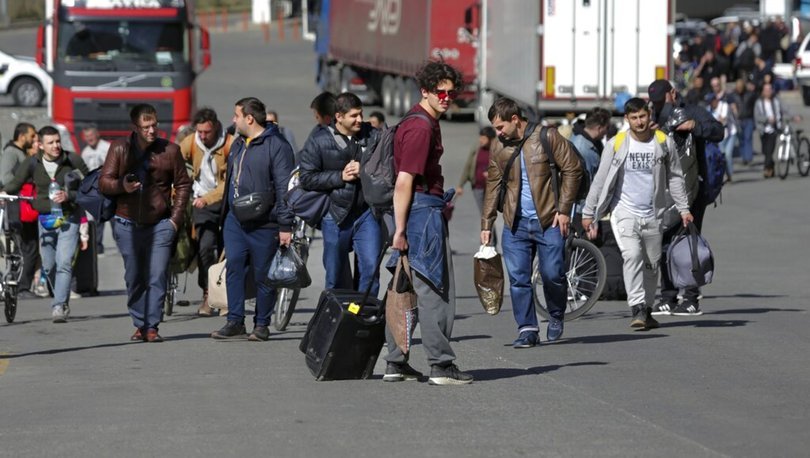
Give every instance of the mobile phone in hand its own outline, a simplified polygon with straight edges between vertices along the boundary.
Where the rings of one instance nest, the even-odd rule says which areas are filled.
[[[125,178],[126,182],[131,183],[138,182],[139,180],[136,174],[131,173],[125,176]]]

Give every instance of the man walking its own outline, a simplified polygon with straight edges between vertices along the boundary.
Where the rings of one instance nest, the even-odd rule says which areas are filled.
[[[493,151],[488,171],[487,190],[481,222],[481,244],[489,244],[498,209],[499,188],[502,177],[506,176],[506,193],[502,203],[504,224],[502,243],[504,258],[509,276],[513,311],[518,330],[518,337],[513,343],[513,348],[529,348],[539,344],[539,329],[533,297],[532,273],[535,255],[539,256],[540,269],[549,316],[547,340],[557,341],[563,334],[567,284],[565,277],[565,238],[568,234],[571,212],[583,173],[579,160],[570,143],[554,129],[545,130],[525,119],[518,104],[510,98],[500,98],[490,108],[488,116],[499,137],[500,141]],[[553,156],[559,170],[559,190],[553,188],[549,155]],[[546,150],[541,139],[543,131],[547,134],[546,141],[551,151]]]
[[[321,229],[324,241],[323,263],[326,273],[325,289],[353,289],[353,278],[349,261],[349,253],[353,250],[356,254],[356,270],[359,275],[358,291],[366,291],[370,285],[370,295],[376,298],[379,288],[379,275],[377,263],[381,248],[380,227],[371,210],[364,200],[359,175],[360,161],[367,148],[375,144],[379,131],[363,121],[362,102],[356,95],[348,92],[337,96],[335,122],[327,127],[317,126],[305,144],[300,156],[300,184],[306,190],[323,192],[329,194],[330,204],[328,214],[323,218]]]
[[[651,128],[650,110],[646,102],[639,98],[632,98],[625,105],[625,118],[630,127],[629,131],[620,133],[608,142],[602,154],[599,168],[588,194],[583,212],[582,223],[590,239],[596,238],[598,229],[595,223],[609,212],[613,232],[623,258],[623,276],[632,315],[630,326],[634,328],[656,329],[660,324],[652,317],[652,307],[655,297],[662,246],[662,221],[668,208],[667,193],[674,200],[684,225],[693,220],[688,204],[679,157],[673,140],[662,132]]]
[[[257,98],[249,97],[238,100],[235,104],[233,122],[240,137],[233,142],[228,158],[224,207],[223,237],[225,246],[227,271],[226,276],[228,309],[227,322],[222,328],[212,333],[214,339],[248,339],[252,341],[265,341],[269,339],[269,324],[275,303],[276,291],[264,283],[270,264],[280,246],[290,246],[293,215],[286,205],[283,198],[287,190],[289,178],[294,166],[294,154],[290,145],[283,137],[275,124],[266,122],[266,106]],[[245,326],[245,296],[246,276],[250,266],[257,286],[256,308],[253,332],[248,337]],[[262,200],[270,200],[256,212],[236,213],[235,203],[249,196]]]
[[[82,138],[86,144],[81,153],[81,156],[91,171],[103,166],[110,146],[109,142],[101,138],[96,125],[90,125],[82,128]],[[94,227],[96,235],[97,254],[104,254],[104,248],[103,241],[105,222],[101,221],[97,221]]]
[[[416,75],[422,98],[408,113],[414,115],[400,124],[394,139],[394,163],[397,174],[393,198],[395,230],[392,241],[393,254],[387,266],[394,267],[401,252],[407,252],[413,273],[412,283],[416,293],[422,342],[431,368],[429,383],[435,385],[452,385],[469,384],[474,380],[471,375],[460,371],[454,363],[456,356],[450,345],[455,312],[455,291],[453,267],[447,227],[442,211],[454,193],[445,193],[440,159],[444,150],[438,118],[447,111],[463,83],[461,74],[451,66],[442,62],[429,62],[422,67]],[[387,365],[383,381],[417,380],[422,375],[408,364],[409,354],[405,354],[398,348],[390,331],[385,330],[389,353],[385,357]]]
[[[465,185],[469,182],[480,213],[483,209],[484,195],[485,194],[487,177],[487,169],[489,165],[491,151],[493,146],[496,141],[496,131],[490,126],[485,126],[479,130],[478,145],[470,153],[461,175],[458,186],[456,188],[456,197],[463,195]]]
[[[191,191],[191,183],[178,145],[158,137],[158,121],[155,107],[140,103],[131,109],[130,117],[134,130],[130,137],[113,141],[101,172],[99,187],[103,194],[116,197],[117,203],[113,229],[118,247],[124,261],[128,309],[136,330],[130,338],[134,341],[161,342],[162,338],[158,333],[166,291],[168,266],[177,232],[184,222],[185,211]]]
[[[211,316],[213,312],[208,303],[208,269],[217,262],[218,256],[222,249],[220,245],[221,235],[219,222],[225,186],[225,177],[227,169],[227,160],[233,137],[225,131],[214,110],[210,108],[201,108],[193,117],[195,132],[181,141],[180,148],[184,160],[192,166],[192,224],[194,225],[199,262],[198,271],[198,284],[203,291],[202,302],[198,310],[199,316]]]
[[[718,121],[703,107],[687,104],[681,100],[677,92],[667,80],[655,80],[648,88],[649,99],[653,104],[652,114],[654,121],[651,130],[671,124],[671,118],[678,122],[670,134],[675,143],[677,153],[683,174],[686,193],[694,223],[698,230],[702,230],[702,224],[706,208],[710,204],[705,197],[704,184],[707,180],[706,159],[706,142],[721,142],[725,134],[724,126]],[[678,304],[678,290],[670,281],[667,269],[666,248],[679,230],[676,202],[668,197],[670,211],[664,222],[662,242],[664,246],[661,262],[661,301],[653,307],[653,315],[664,315],[695,316],[702,314],[699,304],[700,288],[685,288],[682,302]]]
[[[84,213],[75,203],[77,189],[68,189],[69,174],[79,179],[89,172],[81,158],[76,154],[62,151],[59,131],[51,126],[45,126],[38,131],[42,141],[42,153],[29,158],[18,166],[14,177],[3,189],[8,193],[17,193],[25,182],[32,181],[36,189],[33,206],[39,213],[39,227],[40,253],[44,274],[49,282],[54,296],[51,304],[53,323],[65,323],[70,313],[69,303],[73,256],[78,245],[80,220]],[[79,177],[73,171],[78,169]]]
[[[37,266],[40,262],[38,225],[37,221],[25,222],[21,220],[19,230],[21,244],[20,248],[23,259],[23,267],[18,286],[18,299],[33,299],[37,297],[33,290],[33,280],[37,271]],[[20,165],[24,163],[29,156],[28,151],[33,147],[38,135],[33,125],[23,122],[15,127],[12,140],[6,145],[0,158],[0,188],[6,183],[11,182]]]

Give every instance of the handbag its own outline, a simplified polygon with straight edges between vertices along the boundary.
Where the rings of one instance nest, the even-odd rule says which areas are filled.
[[[217,309],[227,309],[228,304],[227,299],[226,270],[226,264],[224,252],[221,255],[218,263],[211,265],[208,271],[208,301],[209,307]]]
[[[303,189],[300,185],[296,185],[287,192],[285,198],[288,208],[299,218],[312,227],[319,228],[322,220],[325,217],[329,210],[331,202],[327,193],[319,191],[308,191]]]
[[[261,192],[255,192],[242,196],[236,197],[232,202],[231,210],[238,221],[243,224],[257,221],[267,216],[271,209],[274,203],[274,192],[263,191]]]
[[[686,228],[682,227],[672,240],[667,250],[667,265],[670,279],[676,288],[700,287],[712,282],[714,270],[714,260],[712,252],[706,240],[702,237],[693,223],[689,223]]]
[[[307,270],[306,265],[295,248],[281,246],[272,261],[265,282],[269,286],[279,288],[307,288],[311,283],[311,278]]]
[[[37,221],[39,214],[33,207],[32,202],[27,200],[19,200],[20,221],[24,223],[32,223]],[[25,197],[36,197],[36,190],[33,183],[24,183],[19,191],[19,195]]]
[[[417,310],[417,297],[412,284],[412,275],[407,255],[401,253],[396,265],[395,271],[386,294],[385,305],[385,312],[386,324],[393,337],[398,348],[405,354],[409,352],[412,341],[412,335],[418,319]]]
[[[474,284],[480,301],[486,312],[491,315],[496,315],[500,310],[503,302],[504,280],[504,273],[501,255],[497,253],[494,246],[482,245],[479,250],[474,256]]]

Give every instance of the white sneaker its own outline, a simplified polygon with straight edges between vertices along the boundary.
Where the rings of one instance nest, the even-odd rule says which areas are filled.
[[[39,297],[49,297],[49,293],[47,285],[44,283],[38,283],[32,292]]]
[[[82,298],[82,295],[76,292],[71,290],[69,296],[69,298],[73,300]]]
[[[58,305],[53,307],[52,308],[52,319],[53,323],[65,323],[67,318],[65,314],[64,309],[62,305]]]

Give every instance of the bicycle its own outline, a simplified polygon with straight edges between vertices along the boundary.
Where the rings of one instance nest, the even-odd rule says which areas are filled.
[[[564,321],[575,320],[589,311],[599,299],[605,286],[607,277],[606,262],[600,250],[591,242],[582,238],[572,229],[566,239],[565,246],[565,252],[567,292],[567,301]],[[537,312],[544,320],[548,320],[549,316],[543,290],[543,284],[539,269],[539,262],[536,259],[532,278],[533,292]]]
[[[797,167],[801,176],[806,177],[810,171],[810,139],[803,135],[803,129],[793,129],[791,122],[787,120],[784,125],[778,139],[776,151],[775,166],[775,172],[782,180],[787,177],[791,162],[796,162]]]
[[[21,251],[21,237],[10,226],[6,213],[7,203],[22,200],[33,200],[33,197],[29,197],[0,194],[0,226],[2,230],[0,245],[0,255],[4,260],[4,269],[0,276],[0,299],[4,304],[4,313],[7,323],[12,323],[16,317],[17,305],[18,284],[22,274],[23,266],[23,257]]]
[[[284,331],[287,327],[290,321],[300,294],[300,288],[281,288],[277,290],[274,326],[277,331]],[[296,218],[295,228],[292,235],[292,245],[305,264],[308,258],[311,239],[307,234],[307,225],[303,220]]]
[[[178,274],[171,271],[167,272],[167,285],[166,292],[164,300],[164,316],[171,316],[173,312],[173,308],[175,304],[175,299],[179,281],[178,280]]]

